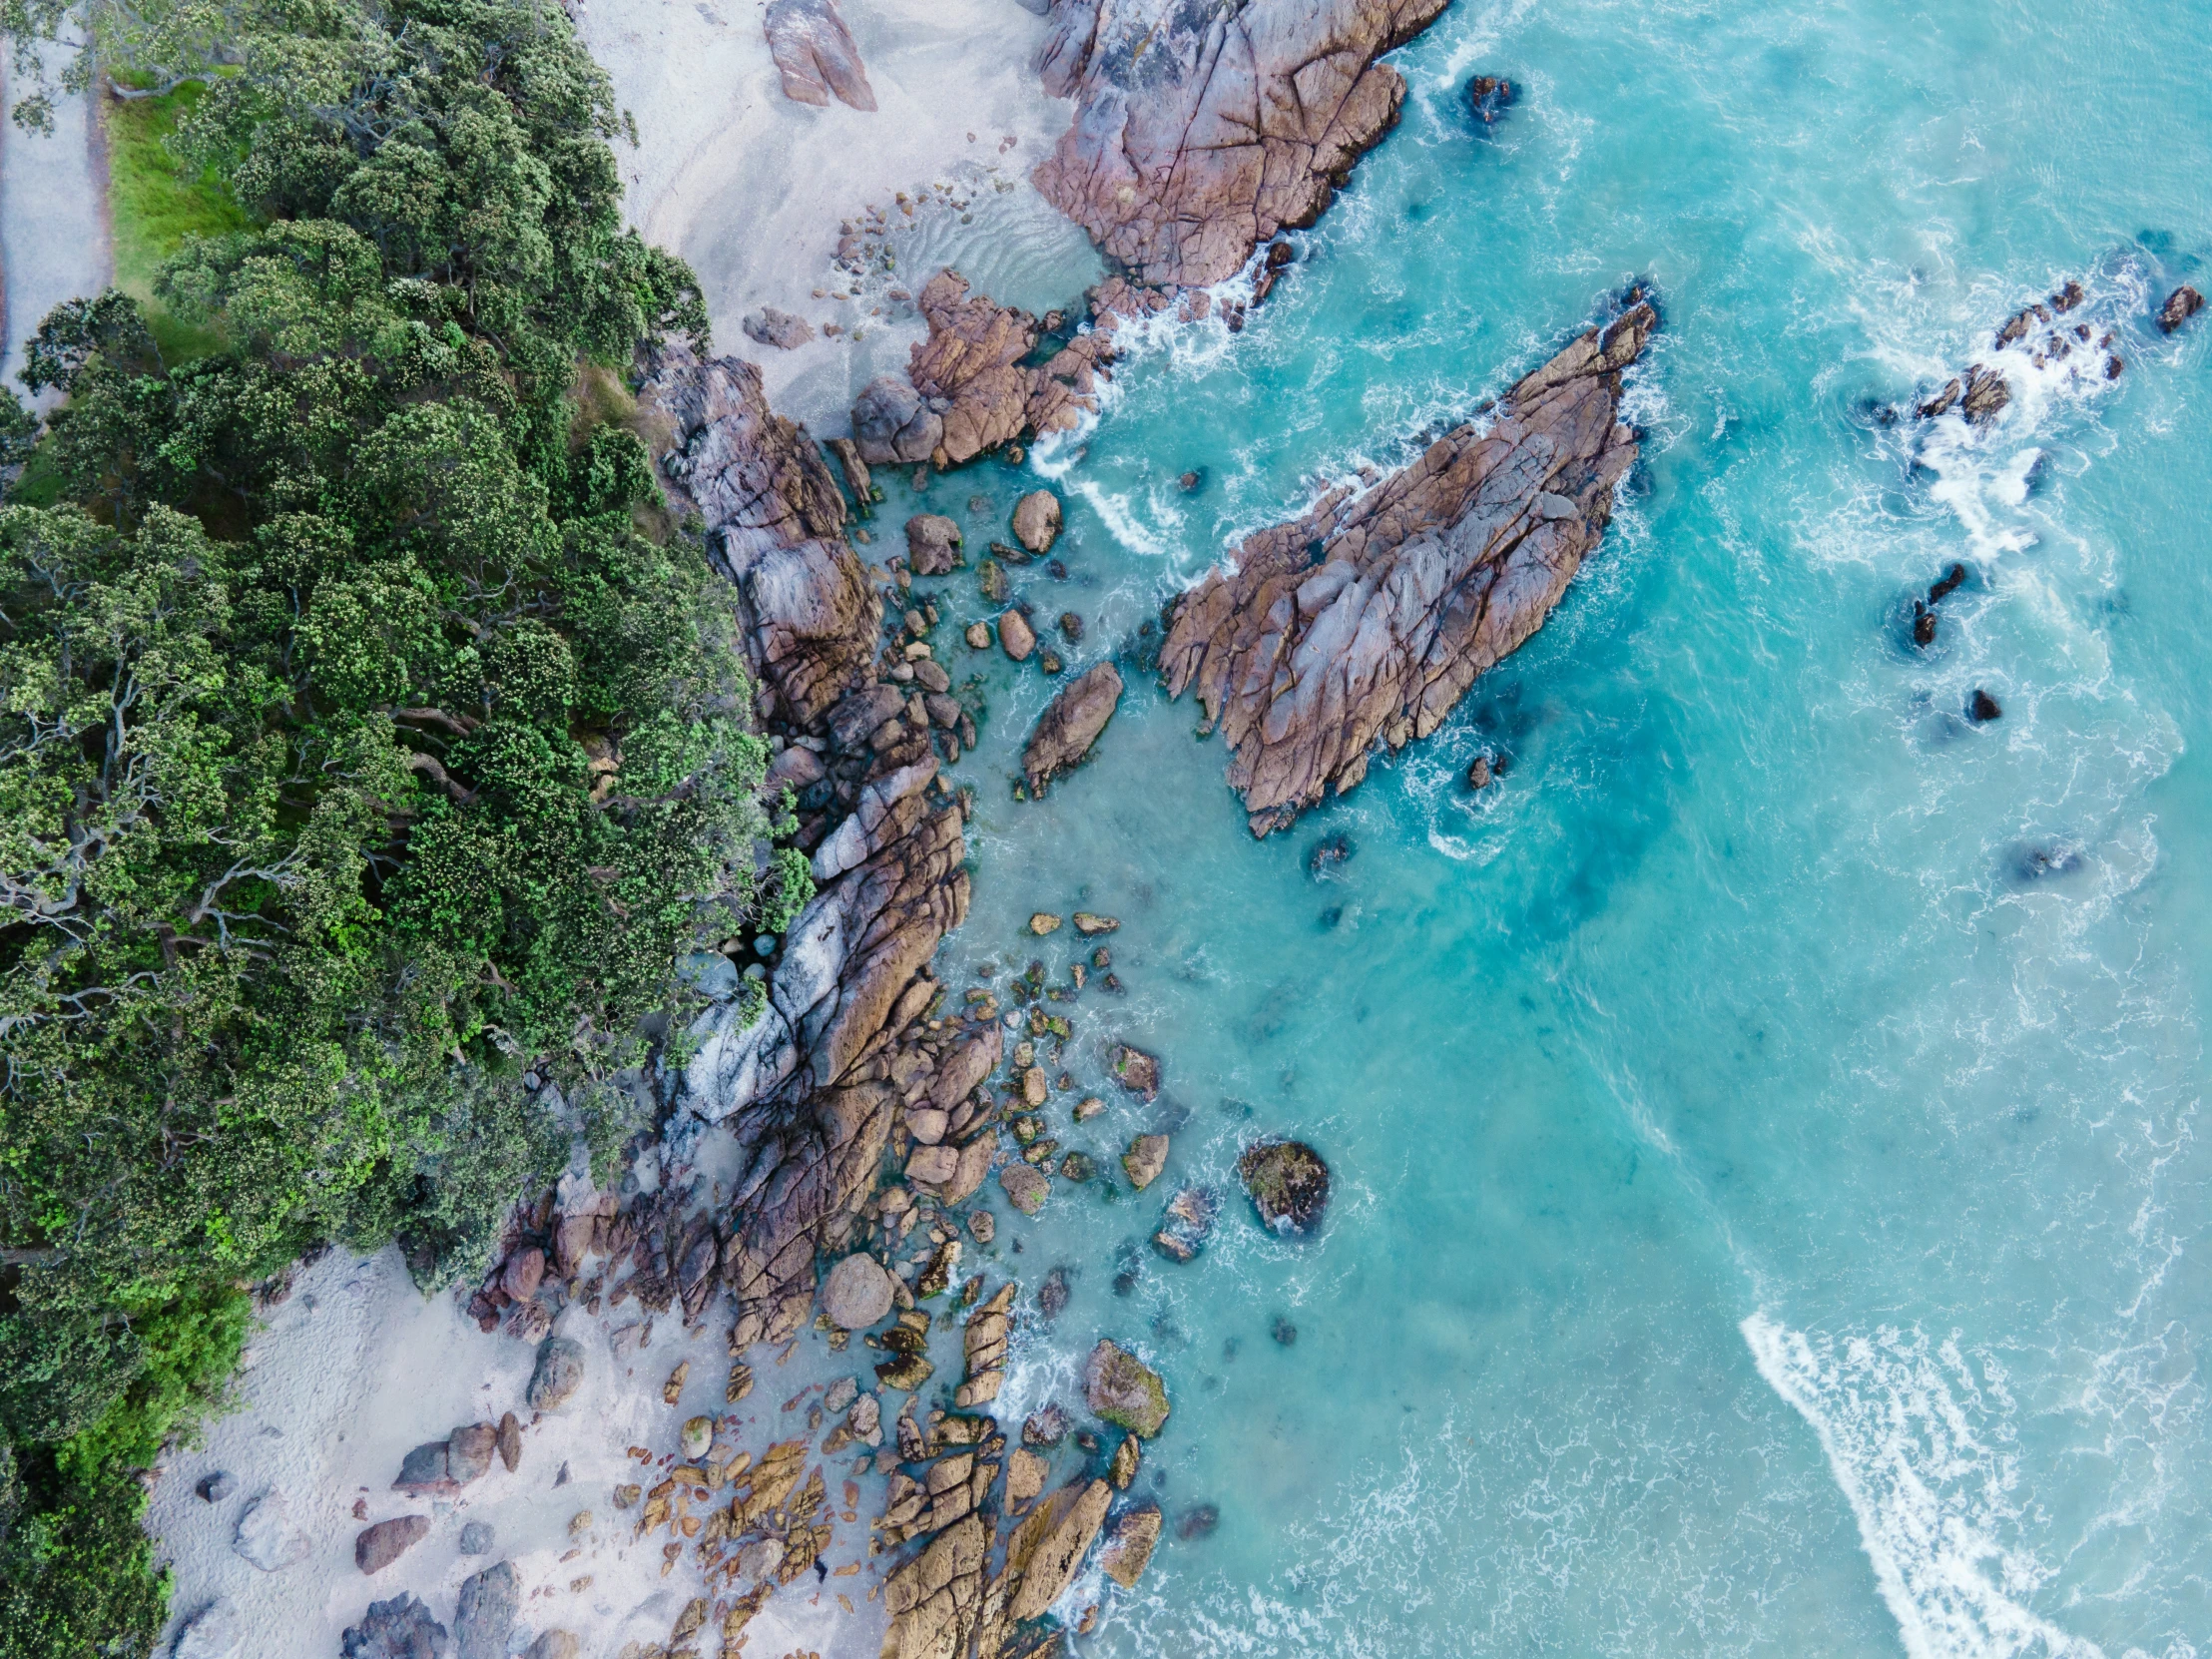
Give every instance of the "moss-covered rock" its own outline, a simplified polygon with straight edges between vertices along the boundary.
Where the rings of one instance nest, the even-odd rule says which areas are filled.
[[[1263,1141],[1248,1147],[1238,1163],[1239,1174],[1253,1200],[1264,1224],[1278,1233],[1303,1236],[1318,1228],[1327,1204],[1331,1177],[1325,1162],[1311,1146],[1298,1141]]]
[[[1109,1340],[1102,1340],[1093,1351],[1087,1366],[1085,1382],[1086,1399],[1091,1410],[1104,1420],[1147,1439],[1158,1434],[1171,1410],[1161,1378],[1138,1359]]]

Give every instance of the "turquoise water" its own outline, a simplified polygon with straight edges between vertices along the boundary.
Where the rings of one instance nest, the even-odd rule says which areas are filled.
[[[1076,1400],[1080,1357],[1110,1334],[1161,1367],[1175,1411],[1139,1478],[1172,1530],[1138,1592],[1109,1600],[1082,1654],[2193,1654],[2212,1645],[2212,1459],[2200,1350],[2212,1333],[2208,1156],[2201,1140],[2212,686],[2198,669],[2212,615],[2212,325],[2161,340],[2146,310],[2212,249],[2212,114],[2199,47],[2212,7],[1943,4],[1910,17],[1856,0],[1802,16],[1729,4],[1457,8],[1402,57],[1408,110],[1242,336],[1172,329],[1122,370],[1111,408],[1078,445],[937,480],[920,500],[969,518],[971,546],[1042,471],[1068,496],[1067,581],[1015,571],[1043,621],[1072,607],[1090,624],[1074,666],[1117,650],[1240,531],[1286,514],[1324,477],[1383,464],[1526,369],[1633,277],[1655,283],[1667,322],[1630,399],[1650,441],[1612,532],[1546,631],[1475,688],[1449,726],[1287,834],[1253,843],[1194,710],[1137,675],[1095,763],[1035,804],[1010,799],[1012,753],[1050,689],[1040,672],[983,658],[992,706],[982,753],[957,771],[977,789],[978,904],[943,967],[1071,960],[1075,941],[1020,933],[1031,909],[1108,909],[1124,995],[1078,1001],[1077,1083],[1098,1085],[1100,1043],[1125,1035],[1164,1056],[1164,1096],[1053,1133],[1108,1162],[1137,1130],[1174,1126],[1168,1178],[1142,1196],[1061,1185],[1038,1220],[1003,1219],[995,1257],[1032,1286],[1064,1264],[1073,1300],[1022,1337],[1008,1407]],[[2037,376],[1991,432],[1871,418],[1982,354],[2003,316],[2075,276],[2129,364],[2112,385]],[[1260,1131],[1312,1139],[1339,1182],[1324,1236],[1300,1247],[1263,1236],[1232,1191],[1235,1153]],[[1144,1246],[1171,1191],[1195,1181],[1233,1196],[1204,1255],[1178,1268]],[[1901,606],[1955,559],[1973,568],[1930,654],[1906,643]],[[1508,74],[1524,93],[1493,139],[1473,134],[1454,93],[1473,71]],[[1477,751],[1509,754],[1511,772],[1479,799],[1457,781]],[[1340,830],[1357,853],[1325,882],[1305,855]],[[982,611],[966,574],[933,586],[958,624]],[[1976,686],[2004,705],[1993,726],[1958,719]],[[1186,1541],[1172,1527],[1203,1503],[1220,1524]]]

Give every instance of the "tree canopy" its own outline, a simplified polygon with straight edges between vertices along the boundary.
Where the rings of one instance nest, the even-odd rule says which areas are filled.
[[[239,1288],[323,1240],[402,1241],[426,1283],[479,1259],[500,1210],[612,1118],[653,1016],[681,1003],[678,963],[733,930],[783,927],[812,891],[801,856],[777,848],[731,594],[662,507],[621,376],[641,339],[706,328],[690,272],[620,227],[612,97],[558,9],[524,0],[310,0],[222,10],[181,6],[116,25],[122,62],[226,58],[173,141],[192,158],[220,159],[253,228],[183,249],[156,281],[163,303],[223,343],[211,356],[167,363],[133,300],[115,291],[60,306],[30,342],[25,381],[63,394],[36,454],[52,503],[0,505],[0,1432],[23,1517],[0,1521],[0,1655],[143,1650],[160,1597],[118,1597],[73,1579],[53,1518],[111,1503],[119,1473],[204,1405],[237,1352]]]

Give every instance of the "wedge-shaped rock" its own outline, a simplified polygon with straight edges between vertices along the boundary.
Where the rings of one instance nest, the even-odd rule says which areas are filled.
[[[1658,319],[1650,304],[1639,301],[1606,327],[1590,330],[1510,389],[1487,424],[1467,423],[1443,435],[1413,463],[1363,495],[1334,490],[1298,520],[1257,532],[1238,548],[1234,571],[1216,570],[1177,602],[1160,665],[1172,697],[1192,688],[1233,751],[1228,780],[1244,797],[1255,836],[1283,828],[1305,809],[1359,784],[1378,744],[1394,749],[1434,731],[1475,679],[1540,628],[1609,521],[1614,489],[1637,457],[1637,435],[1618,421],[1623,369],[1639,355]]]

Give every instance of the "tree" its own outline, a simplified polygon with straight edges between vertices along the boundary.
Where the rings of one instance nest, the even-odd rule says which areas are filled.
[[[666,519],[640,435],[573,388],[629,363],[640,340],[706,325],[690,272],[620,228],[608,90],[557,10],[521,0],[412,0],[387,8],[318,3],[250,7],[181,143],[221,158],[257,228],[185,248],[156,283],[164,302],[226,344],[193,363],[167,364],[132,300],[113,292],[58,307],[30,342],[26,381],[61,393],[39,457],[64,501],[0,507],[0,1431],[32,1473],[17,1534],[54,1539],[53,1516],[111,1500],[117,1477],[215,1396],[246,1285],[327,1238],[367,1247],[397,1236],[427,1283],[480,1262],[502,1208],[567,1160],[572,1136],[628,1099],[616,1085],[647,1053],[648,1014],[683,1015],[682,959],[729,933],[784,926],[813,888],[767,804],[732,594]],[[137,1640],[151,1601],[57,1589],[48,1591]],[[207,16],[180,8],[95,25],[189,38]],[[85,1652],[50,1633],[22,1652]]]

